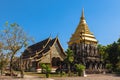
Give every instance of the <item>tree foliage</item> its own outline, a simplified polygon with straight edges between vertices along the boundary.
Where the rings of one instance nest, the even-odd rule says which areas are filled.
[[[106,46],[99,45],[98,47],[99,49],[99,53],[101,54],[102,58],[103,61],[107,62],[106,67],[106,68],[110,68],[108,69],[112,71],[117,71],[120,67],[119,62],[120,64],[120,37],[117,42],[113,42],[113,43]]]
[[[12,73],[12,69],[13,59],[16,54],[24,48],[27,47],[28,44],[31,40],[31,38],[27,36],[23,29],[20,27],[22,26],[20,26],[16,23],[9,24],[7,21],[6,23],[3,27],[2,26],[3,30],[2,29],[0,33],[1,39],[0,37],[0,42],[2,42],[4,46],[4,53],[5,53],[9,54],[10,60],[10,73]]]
[[[0,64],[1,76],[3,72],[3,70],[5,70],[9,61],[8,58],[8,56],[3,54],[4,53],[0,53]]]
[[[106,61],[108,56],[108,53],[107,55],[106,50],[107,46],[103,46],[100,44],[99,43],[98,48],[101,60],[102,61]]]
[[[67,48],[66,55],[67,53],[66,59],[68,63],[72,63],[74,60],[74,55],[72,50],[68,49]]]
[[[66,63],[67,61],[68,67],[68,76],[70,76],[71,71],[70,66],[71,64],[74,60],[74,55],[72,50],[68,49],[67,49],[66,53],[67,55],[65,61]]]
[[[84,69],[85,71],[85,66],[81,64],[75,64],[76,69],[78,73],[78,76],[82,76]]]
[[[49,64],[41,64],[41,66],[40,64],[41,68],[45,70],[46,78],[49,78],[49,75],[51,71],[51,68]]]
[[[0,42],[0,66],[1,76],[3,74],[3,70],[7,67],[8,61],[8,54],[3,54],[3,44],[4,43]]]

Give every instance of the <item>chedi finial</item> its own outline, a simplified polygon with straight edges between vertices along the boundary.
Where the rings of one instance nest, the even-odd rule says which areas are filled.
[[[84,19],[84,9],[83,7],[82,12],[81,19]]]

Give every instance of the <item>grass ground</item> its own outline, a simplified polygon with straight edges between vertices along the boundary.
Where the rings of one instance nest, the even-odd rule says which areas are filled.
[[[41,73],[31,72],[25,72],[25,75],[28,75],[40,77],[46,77],[46,75]],[[52,73],[51,72],[50,77],[61,77],[61,76],[60,74],[56,73]],[[63,77],[67,77],[69,75],[65,73],[62,75],[62,78]],[[70,74],[73,76],[76,76],[72,74]]]

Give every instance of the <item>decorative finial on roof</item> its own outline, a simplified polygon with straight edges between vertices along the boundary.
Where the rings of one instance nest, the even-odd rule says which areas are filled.
[[[80,23],[85,23],[86,25],[86,22],[84,14],[84,9],[83,7],[82,11]]]
[[[59,34],[59,32],[56,37],[57,39]]]
[[[48,38],[51,39],[52,39],[51,36],[51,32]]]
[[[50,32],[49,39],[51,37],[51,33]]]
[[[83,7],[82,12],[81,19],[84,19],[84,9]]]

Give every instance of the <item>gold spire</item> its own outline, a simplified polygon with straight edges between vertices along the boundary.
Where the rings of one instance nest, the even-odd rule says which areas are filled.
[[[75,34],[78,34],[82,32],[83,33],[91,34],[91,33],[86,22],[84,14],[84,7],[82,10],[80,21],[77,28],[75,32]]]
[[[81,40],[81,38],[85,38],[88,43],[93,42],[96,44],[97,44],[97,41],[94,36],[90,31],[86,22],[84,14],[84,7],[82,10],[80,21],[74,33],[70,39],[71,40],[67,43],[70,45],[74,43],[79,43]],[[82,32],[82,36],[81,34]]]
[[[83,7],[82,12],[81,19],[84,19],[84,9]]]
[[[80,22],[81,23],[86,24],[86,22],[84,14],[84,9],[83,7],[82,12]]]

